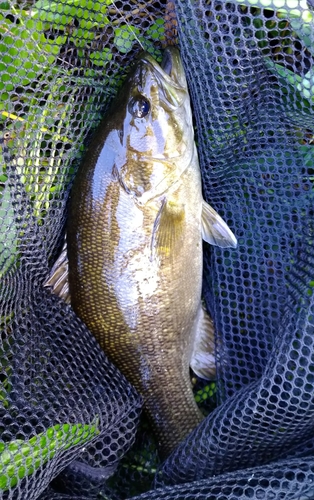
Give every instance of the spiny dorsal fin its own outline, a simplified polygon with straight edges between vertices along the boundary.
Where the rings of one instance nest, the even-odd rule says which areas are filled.
[[[173,258],[175,255],[175,251],[183,236],[183,231],[185,220],[185,210],[183,204],[179,204],[172,200],[168,200],[164,199],[155,221],[153,231],[151,247],[152,251],[152,259],[156,256],[161,257],[168,257]]]
[[[213,208],[203,200],[202,209],[202,236],[203,240],[209,243],[223,248],[230,247],[236,248],[237,244],[237,241],[234,235],[225,222]]]
[[[210,380],[215,379],[216,375],[215,349],[214,326],[212,320],[202,305],[200,304],[195,326],[196,333],[195,334],[195,340],[190,365],[195,374],[202,378]]]
[[[64,300],[66,303],[70,304],[71,300],[69,288],[68,275],[68,268],[67,245],[66,238],[60,255],[56,261],[52,268],[48,279],[43,286],[50,287],[52,292],[53,293]]]

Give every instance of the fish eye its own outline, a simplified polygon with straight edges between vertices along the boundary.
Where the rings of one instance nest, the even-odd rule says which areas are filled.
[[[130,113],[135,117],[140,118],[146,117],[150,110],[150,103],[145,97],[141,96],[140,97],[134,98],[130,101],[129,105],[129,109]]]

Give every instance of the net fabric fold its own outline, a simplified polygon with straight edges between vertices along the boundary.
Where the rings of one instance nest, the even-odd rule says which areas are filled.
[[[199,500],[212,500],[216,499],[243,500],[251,498],[262,499],[278,499],[282,498],[294,500],[309,500],[313,498],[314,490],[312,485],[313,479],[313,471],[314,463],[312,458],[304,461],[299,460],[279,461],[267,466],[253,468],[240,470],[226,474],[210,479],[202,480],[180,485],[158,489],[136,497],[132,497],[132,500],[142,500],[146,499],[159,500],[191,500],[195,498]]]
[[[141,399],[120,373],[109,362],[95,340],[73,313],[70,308],[46,291],[40,290],[40,307],[37,293],[36,308],[31,309],[23,316],[20,324],[16,322],[12,337],[14,344],[9,356],[12,375],[9,379],[10,391],[7,397],[6,409],[2,411],[2,422],[5,427],[2,431],[2,438],[6,443],[18,438],[27,441],[29,437],[39,434],[57,424],[62,425],[80,423],[90,424],[96,419],[98,423],[98,431],[90,443],[86,442],[69,448],[63,443],[59,447],[53,442],[49,450],[55,450],[47,463],[44,445],[41,450],[44,465],[30,475],[20,481],[16,488],[4,495],[4,498],[36,498],[55,477],[75,460],[88,464],[92,455],[92,463],[95,468],[113,466],[133,443],[141,409]],[[51,311],[52,316],[47,323],[47,311]]]
[[[295,99],[291,88],[285,88],[274,80],[266,57],[248,34],[251,30],[235,5],[222,3],[208,4],[197,10],[192,2],[177,2],[178,18],[182,24],[181,47],[194,107],[205,197],[223,215],[238,238],[238,247],[235,251],[212,248],[205,253],[204,294],[215,323],[217,335],[217,355],[222,404],[197,428],[163,465],[155,481],[157,487],[195,481],[233,470],[259,465],[285,456],[294,446],[305,450],[313,435],[313,297],[311,285],[313,281],[313,216],[314,204],[311,174],[313,166],[313,146],[306,141],[306,133],[313,128],[313,115],[311,105],[294,111]],[[298,59],[298,69],[306,70],[306,61]],[[192,32],[198,43],[191,44]]]

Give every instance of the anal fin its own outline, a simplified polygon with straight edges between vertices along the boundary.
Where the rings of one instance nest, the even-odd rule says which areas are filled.
[[[200,303],[198,314],[196,319],[195,328],[196,329],[194,346],[192,355],[190,365],[195,374],[200,377],[205,379],[212,380],[216,378],[215,348],[214,327],[212,320],[202,305]]]
[[[203,200],[202,209],[202,236],[203,240],[209,243],[223,248],[230,247],[236,248],[237,244],[237,241],[233,233],[228,226],[215,210],[208,204]]]
[[[68,273],[67,243],[65,238],[65,242],[60,255],[53,266],[50,272],[50,276],[44,284],[45,287],[50,287],[52,292],[53,293],[64,300],[66,303],[70,304],[71,300],[69,288]]]

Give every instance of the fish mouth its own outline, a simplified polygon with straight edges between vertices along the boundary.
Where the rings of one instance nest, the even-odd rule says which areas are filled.
[[[185,74],[181,60],[180,54],[178,48],[173,46],[169,46],[164,49],[163,58],[160,66],[163,71],[170,77],[173,83],[175,82],[179,87],[184,88],[186,84]]]
[[[162,61],[160,65],[149,53],[143,53],[140,58],[141,62],[148,65],[156,77],[160,86],[166,91],[165,93],[169,104],[175,107],[180,106],[186,98],[187,86],[184,69],[181,60],[178,48],[174,46],[169,46],[164,49]]]

